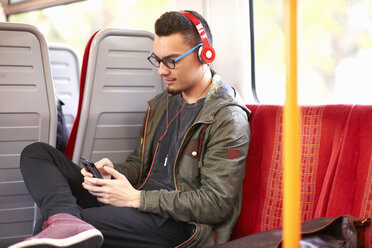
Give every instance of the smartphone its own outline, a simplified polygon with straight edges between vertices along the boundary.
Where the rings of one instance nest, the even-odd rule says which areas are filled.
[[[91,162],[87,159],[83,157],[80,157],[80,161],[83,166],[84,164],[85,169],[89,172],[93,174],[93,177],[97,178],[101,178],[101,179],[103,178],[96,167],[95,167],[94,163]]]

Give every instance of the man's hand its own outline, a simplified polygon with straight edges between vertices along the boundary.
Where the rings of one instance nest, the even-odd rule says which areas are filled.
[[[140,198],[141,192],[133,188],[133,187],[124,175],[120,173],[110,166],[103,166],[100,172],[105,179],[100,179],[89,176],[85,176],[82,185],[85,189],[89,191],[92,195],[96,196],[98,201],[102,202],[102,203],[120,207],[128,207],[139,208],[140,202]],[[108,174],[110,179],[113,176],[114,180],[106,179]],[[96,163],[97,165],[100,161]]]
[[[114,168],[114,166],[112,162],[108,159],[106,158],[104,158],[99,161],[94,163],[96,168],[97,168],[100,173],[104,179],[109,179],[111,178],[111,174],[108,174],[103,168],[103,167],[107,167]],[[85,177],[93,177],[93,175],[91,173],[87,172],[85,168],[84,167],[81,171],[82,175]]]

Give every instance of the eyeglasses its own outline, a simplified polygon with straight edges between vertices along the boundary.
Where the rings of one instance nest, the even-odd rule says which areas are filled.
[[[183,58],[191,53],[196,49],[201,46],[202,46],[202,43],[200,43],[181,55],[174,59],[172,59],[168,57],[161,59],[152,52],[151,53],[149,57],[147,58],[153,66],[157,67],[158,69],[160,66],[161,61],[166,67],[170,69],[174,69],[176,65],[176,62],[180,61]]]

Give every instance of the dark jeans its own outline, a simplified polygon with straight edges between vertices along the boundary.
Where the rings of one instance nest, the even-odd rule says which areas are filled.
[[[173,247],[185,241],[192,235],[193,229],[193,225],[164,218],[154,214],[141,212],[134,208],[118,207],[103,204],[97,201],[95,196],[92,195],[82,187],[83,177],[80,172],[81,168],[76,165],[62,153],[51,146],[47,144],[38,142],[27,146],[23,151],[21,157],[21,171],[27,188],[39,208],[44,221],[50,216],[59,213],[68,213],[76,216],[93,225],[103,233],[104,237],[104,242],[103,247]]]

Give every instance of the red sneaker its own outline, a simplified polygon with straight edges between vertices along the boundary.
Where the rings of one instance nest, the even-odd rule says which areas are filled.
[[[102,233],[91,225],[76,217],[72,215],[64,213],[60,213],[62,214],[57,214],[50,217],[48,219],[44,224],[41,232],[33,237],[28,238],[21,242],[15,244],[9,247],[10,248],[37,247],[41,247],[45,248],[50,247],[56,247],[93,248],[97,248],[101,246],[103,241],[103,237]]]

